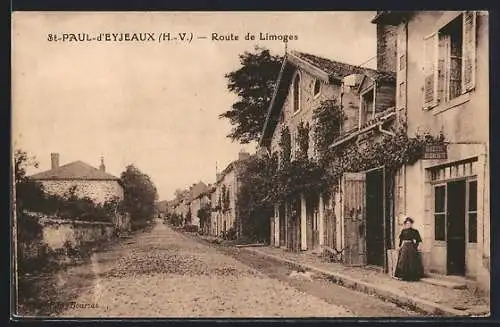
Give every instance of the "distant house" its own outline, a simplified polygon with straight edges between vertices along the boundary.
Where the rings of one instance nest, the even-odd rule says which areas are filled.
[[[222,172],[217,174],[214,189],[211,194],[213,211],[211,219],[212,221],[212,231],[219,236],[223,232],[227,232],[230,228],[234,228],[237,234],[240,235],[242,230],[241,223],[238,216],[237,203],[238,191],[241,184],[240,172],[244,161],[250,158],[250,154],[246,152],[240,152],[237,160],[234,161],[227,166]]]
[[[209,188],[206,184],[201,181],[192,185],[190,189],[189,206],[191,213],[191,224],[200,227],[200,220],[197,215],[199,209],[205,204],[209,204],[210,200],[206,194]]]
[[[95,203],[103,203],[114,198],[123,199],[124,194],[123,189],[119,182],[119,178],[112,175],[106,172],[104,163],[102,157],[99,169],[81,161],[76,161],[60,166],[59,165],[59,153],[51,153],[51,169],[47,171],[42,172],[29,176],[30,180],[36,181],[43,185],[45,192],[49,194],[62,196],[74,188],[77,196],[81,198],[86,197],[90,198]]]

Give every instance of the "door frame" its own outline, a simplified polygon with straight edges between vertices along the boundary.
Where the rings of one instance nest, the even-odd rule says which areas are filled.
[[[465,185],[465,207],[464,211],[465,227],[465,235],[464,240],[465,244],[464,259],[465,260],[464,275],[467,275],[467,254],[469,243],[469,227],[468,210],[470,193],[469,195],[469,183],[477,180],[477,175],[472,175],[439,180],[430,182],[432,190],[432,225],[433,231],[432,240],[433,244],[438,244],[445,247],[446,251],[444,259],[444,266],[446,274],[449,275],[448,268],[448,195],[448,183],[464,181]],[[434,196],[435,188],[441,186],[445,187],[445,206],[444,210],[445,214],[445,237],[444,241],[435,239],[435,217]]]

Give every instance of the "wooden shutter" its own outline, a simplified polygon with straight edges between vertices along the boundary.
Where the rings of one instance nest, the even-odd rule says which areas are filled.
[[[463,15],[463,49],[462,80],[462,92],[466,92],[472,90],[475,86],[476,64],[476,12],[472,11],[465,11]]]
[[[406,93],[407,83],[406,79],[407,65],[407,27],[405,22],[399,26],[398,30],[397,45],[397,73],[396,100],[396,104],[398,109],[402,109],[406,107]]]
[[[362,265],[366,264],[366,246],[365,242],[366,237],[365,222],[366,200],[365,196],[366,192],[365,183],[366,179],[364,173],[344,173],[342,183],[342,218],[344,229],[344,260],[346,264],[353,265]]]
[[[438,64],[437,83],[438,81],[437,90],[437,102],[440,103],[444,102],[448,100],[449,84],[449,76],[451,68],[449,60],[450,54],[450,36],[445,34],[439,35],[438,44]]]
[[[433,107],[437,104],[438,64],[438,34],[434,33],[424,39],[424,92],[423,97],[424,99],[423,103],[424,109],[429,109]]]

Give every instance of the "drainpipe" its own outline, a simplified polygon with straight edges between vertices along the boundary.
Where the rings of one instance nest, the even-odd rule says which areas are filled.
[[[390,131],[383,129],[383,126],[381,125],[379,125],[379,129],[378,129],[381,133],[392,136],[395,136],[396,134]]]

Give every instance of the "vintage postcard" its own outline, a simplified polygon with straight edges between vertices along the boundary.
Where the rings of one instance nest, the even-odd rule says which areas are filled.
[[[439,316],[483,317],[490,315],[490,219],[489,76],[488,11],[199,12],[23,12],[12,13],[12,161],[13,165],[12,308],[14,317],[101,318],[107,317],[176,318],[420,317]]]

